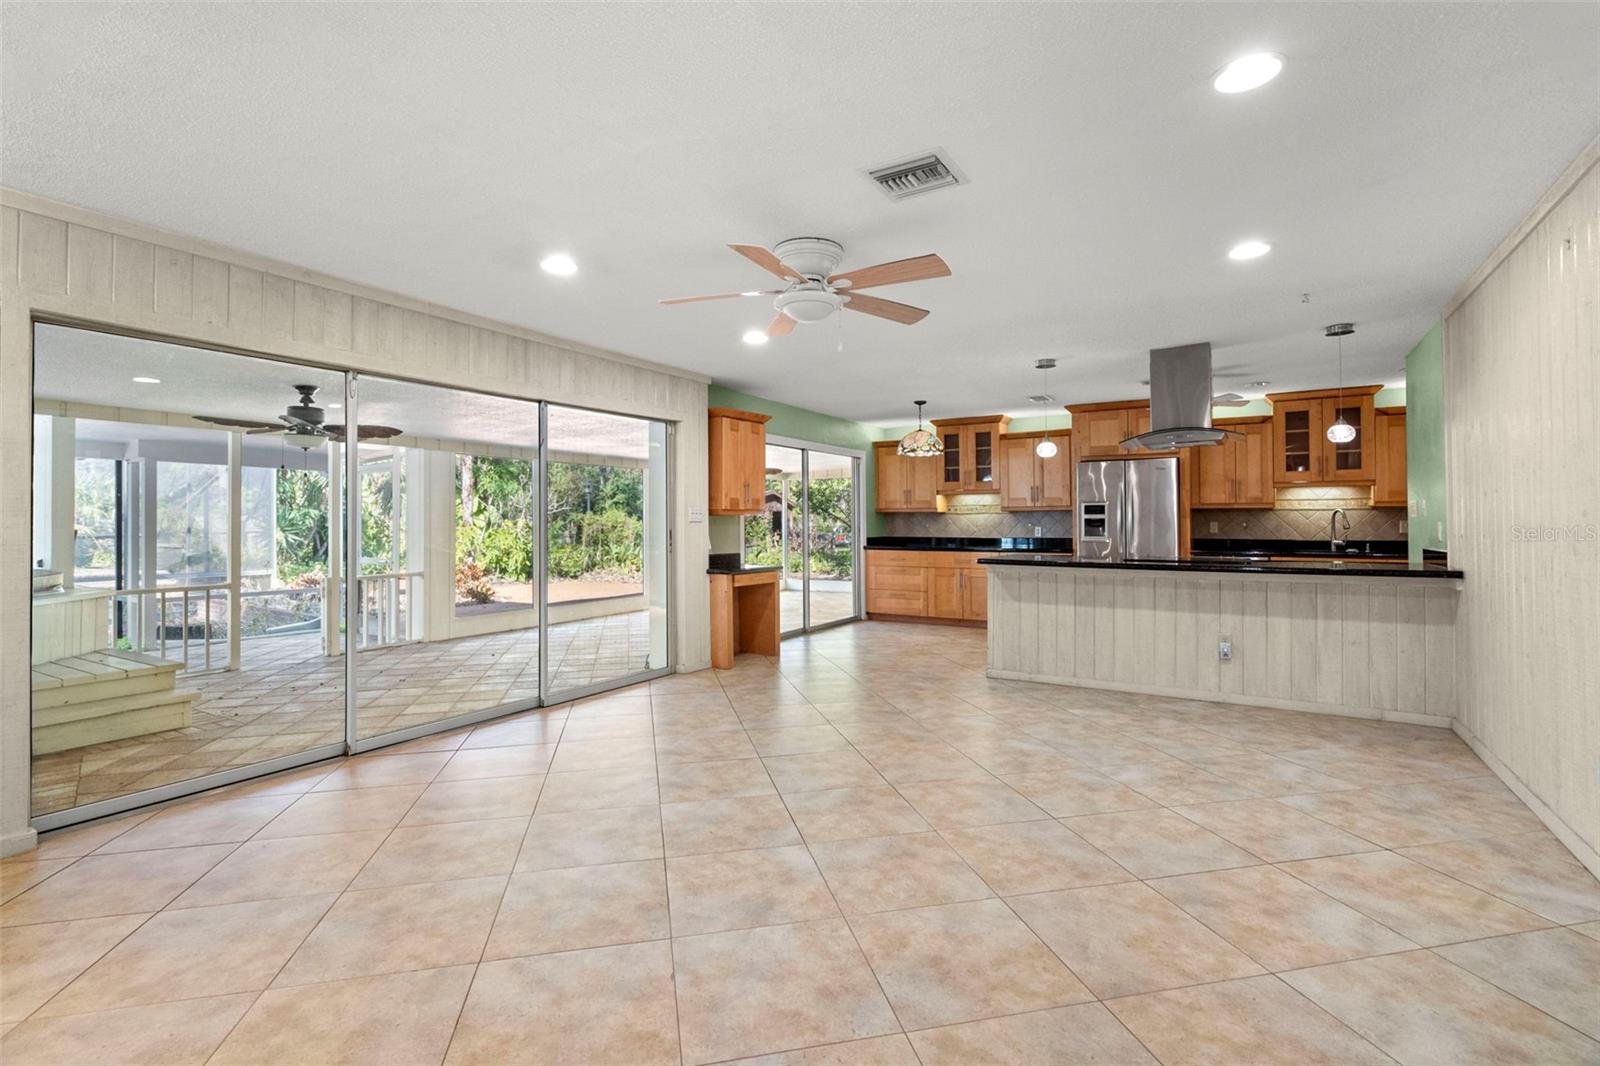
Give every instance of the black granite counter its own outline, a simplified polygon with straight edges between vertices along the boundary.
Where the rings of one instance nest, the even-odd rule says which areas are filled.
[[[1461,579],[1464,572],[1433,563],[1413,564],[1374,560],[1365,562],[1351,557],[1286,561],[1267,561],[1263,559],[1216,558],[1167,561],[1140,561],[1112,562],[1078,559],[1068,554],[1046,553],[1017,553],[977,559],[980,564],[1091,568],[1155,571],[1379,577],[1431,578]]]
[[[709,576],[715,574],[728,575],[775,572],[781,568],[775,565],[761,566],[742,565],[739,553],[733,553],[713,553],[709,555],[707,572]]]
[[[1402,540],[1347,540],[1340,551],[1334,553],[1326,540],[1311,541],[1257,538],[1206,538],[1196,536],[1192,542],[1192,552],[1195,557],[1286,556],[1316,558],[1333,557],[1362,557],[1406,558],[1408,554],[1408,544]]]
[[[1012,538],[879,536],[867,538],[866,550],[937,551],[1026,552],[1071,553],[1073,543],[1071,538]]]

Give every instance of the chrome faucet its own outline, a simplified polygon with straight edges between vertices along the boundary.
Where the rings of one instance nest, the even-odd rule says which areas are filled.
[[[1339,524],[1342,520],[1344,533],[1348,533],[1351,526],[1343,509],[1335,509],[1330,516],[1330,553],[1338,553],[1344,549],[1346,542],[1340,535]]]

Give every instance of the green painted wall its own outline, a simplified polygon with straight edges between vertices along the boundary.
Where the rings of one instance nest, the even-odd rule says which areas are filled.
[[[772,416],[766,426],[768,434],[865,452],[863,465],[866,536],[882,535],[884,528],[884,518],[871,507],[875,496],[875,459],[871,445],[874,441],[888,438],[888,432],[878,428],[773,401],[712,384],[708,391],[708,406],[737,408]],[[733,552],[741,549],[741,526],[738,516],[710,516],[708,527],[712,552]]]
[[[1442,358],[1442,327],[1437,322],[1406,356],[1408,541],[1411,562],[1420,562],[1424,549],[1445,550],[1447,545],[1445,459],[1445,423]]]

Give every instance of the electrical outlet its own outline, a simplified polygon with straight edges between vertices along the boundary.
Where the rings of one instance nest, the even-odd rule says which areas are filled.
[[[1408,532],[1408,523],[1406,520],[1402,520],[1398,523],[1399,529],[1399,533],[1404,534]]]
[[[1435,540],[1442,543],[1444,539],[1442,520],[1436,522],[1436,531]]]
[[[1227,637],[1223,637],[1219,642],[1218,647],[1218,652],[1219,660],[1225,662],[1231,661],[1233,652],[1231,639]]]
[[[1043,527],[1039,525],[1034,525],[1032,528],[1034,537],[1042,537],[1043,533]]]
[[[1416,498],[1411,498],[1408,502],[1408,516],[1412,518],[1419,517],[1419,500]]]
[[[1209,533],[1215,534],[1219,531],[1219,527],[1217,521],[1211,521],[1209,524]]]

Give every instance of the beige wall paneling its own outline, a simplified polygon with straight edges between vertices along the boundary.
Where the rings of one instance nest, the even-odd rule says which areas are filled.
[[[1089,686],[1445,726],[1454,697],[1455,615],[1461,581],[1441,579],[1154,573],[1001,565],[990,567],[989,674],[996,677]],[[1233,658],[1225,664],[1218,659],[1217,642],[1224,635],[1233,642]]]
[[[1586,150],[1451,301],[1444,318],[1444,369],[1450,557],[1468,575],[1458,617],[1459,656],[1454,697],[1457,730],[1590,869],[1600,874],[1600,555],[1600,436],[1594,429],[1600,421],[1600,140]]]
[[[28,674],[32,321],[36,316],[330,366],[675,422],[673,587],[676,604],[672,640],[680,670],[709,666],[709,616],[704,569],[708,546],[706,525],[688,523],[688,512],[706,510],[706,378],[328,277],[274,260],[157,230],[11,190],[0,189],[0,497],[0,854],[26,848],[34,837],[28,824],[30,739]]]

